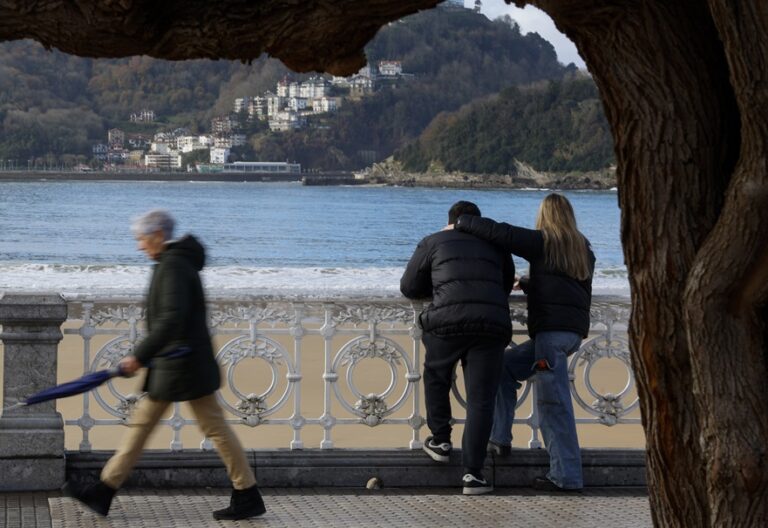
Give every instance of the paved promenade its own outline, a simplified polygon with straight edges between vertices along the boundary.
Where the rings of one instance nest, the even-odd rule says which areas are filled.
[[[454,527],[643,528],[652,527],[647,495],[644,489],[591,488],[580,494],[543,493],[524,488],[504,488],[485,496],[463,497],[457,489],[394,488],[377,490],[342,488],[264,488],[267,513],[255,520],[220,522],[212,520],[211,511],[226,506],[229,492],[222,489],[201,489],[125,490],[117,496],[108,519],[99,517],[57,492],[0,494],[0,528],[138,528],[245,527],[420,527],[429,528]]]

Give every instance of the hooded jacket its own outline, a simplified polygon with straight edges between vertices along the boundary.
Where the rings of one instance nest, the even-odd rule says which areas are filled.
[[[178,240],[170,242],[159,255],[153,270],[145,305],[147,336],[134,349],[133,354],[148,370],[143,388],[153,400],[182,401],[197,399],[215,392],[220,386],[220,371],[214,356],[211,340],[207,326],[205,298],[199,274],[205,264],[205,252],[203,246],[190,234]]]
[[[578,280],[548,266],[544,255],[544,240],[542,231],[527,229],[470,215],[462,215],[455,225],[455,229],[472,234],[490,242],[505,251],[526,259],[530,264],[530,276],[527,280],[521,280],[521,286],[527,295],[528,321],[527,328],[530,336],[535,337],[536,333],[544,331],[569,331],[587,337],[590,326],[590,310],[592,290],[592,277],[594,270],[595,258],[588,240],[583,238],[588,250],[590,263],[590,274],[587,280]]]
[[[418,245],[406,268],[400,284],[401,292],[408,298],[415,299],[432,297],[432,301],[420,315],[419,322],[424,332],[443,337],[465,335],[497,337],[507,343],[511,337],[511,324],[508,299],[514,280],[514,266],[511,257],[487,242],[468,234],[448,230],[435,233],[423,239]]]

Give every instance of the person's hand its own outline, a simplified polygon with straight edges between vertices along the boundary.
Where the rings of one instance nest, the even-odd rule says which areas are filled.
[[[142,364],[138,361],[136,357],[131,355],[132,356],[127,356],[120,360],[119,365],[122,372],[127,376],[131,376],[137,372],[141,367],[142,369]]]
[[[453,230],[454,228],[454,224],[448,224],[442,229],[443,231],[448,230]]]

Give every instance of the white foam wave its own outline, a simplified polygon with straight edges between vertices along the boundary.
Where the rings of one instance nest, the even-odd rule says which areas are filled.
[[[280,295],[315,297],[399,296],[399,283],[403,270],[399,267],[367,268],[315,267],[262,267],[220,266],[207,268],[203,272],[203,281],[209,294],[219,296]],[[73,297],[84,295],[132,296],[142,294],[148,285],[150,266],[30,264],[6,263],[0,265],[0,291],[11,292],[54,292]],[[600,270],[595,274],[594,290],[595,294],[628,295],[628,285],[626,274],[618,270]]]

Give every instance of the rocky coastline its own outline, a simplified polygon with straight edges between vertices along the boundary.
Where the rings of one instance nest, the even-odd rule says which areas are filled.
[[[543,172],[537,171],[528,165],[519,161],[515,161],[516,172],[508,174],[482,174],[462,172],[448,172],[439,167],[430,167],[427,172],[417,173],[405,171],[397,161],[388,159],[356,174],[357,180],[363,180],[367,183],[415,187],[477,188],[544,189],[579,190],[608,190],[616,187],[616,169],[612,167],[599,171],[577,172]]]

